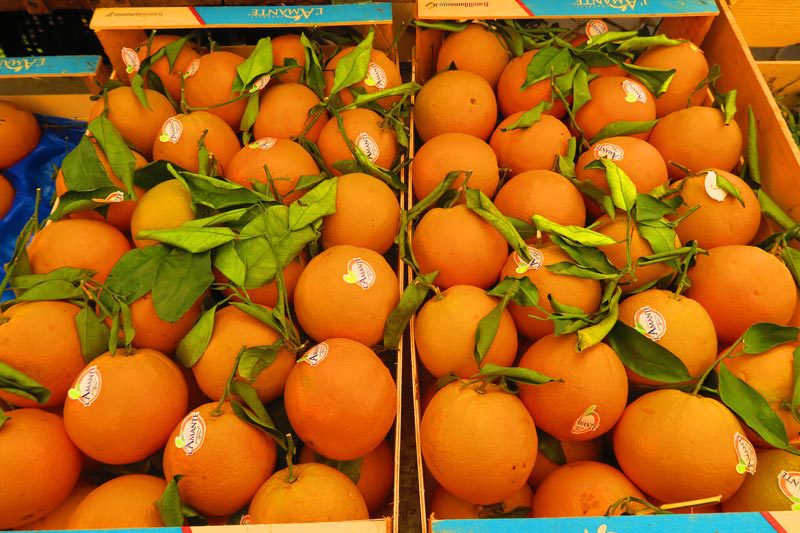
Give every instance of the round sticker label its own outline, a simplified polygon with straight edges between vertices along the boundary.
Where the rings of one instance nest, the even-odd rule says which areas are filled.
[[[140,60],[137,52],[131,48],[123,47],[121,50],[121,55],[123,62],[126,66],[126,73],[130,74],[137,73],[140,67]]]
[[[196,74],[199,69],[200,65],[199,59],[194,59],[188,66],[183,76],[185,78],[191,77]]]
[[[183,128],[182,123],[175,117],[171,117],[166,120],[162,127],[162,132],[159,138],[159,142],[170,142],[174,144],[178,142],[182,136]]]
[[[659,312],[649,306],[643,306],[634,313],[634,326],[637,331],[654,341],[658,341],[665,335],[667,327],[664,316]]]
[[[542,252],[533,246],[528,245],[527,247],[531,256],[531,260],[527,262],[517,254],[516,250],[513,254],[513,259],[516,265],[515,271],[519,274],[523,274],[531,269],[536,270],[540,269],[542,267],[544,258]]]
[[[352,258],[347,265],[347,273],[343,275],[343,280],[347,283],[357,285],[365,290],[369,289],[374,283],[376,279],[376,273],[369,263],[360,258]]]
[[[631,80],[627,79],[622,82],[622,88],[625,93],[625,100],[631,103],[638,102],[643,103],[647,103],[647,94],[643,86]]]
[[[584,412],[575,422],[571,430],[572,434],[578,435],[596,431],[599,427],[600,423],[600,417],[596,410],[596,405],[591,405]]]
[[[593,152],[596,159],[608,159],[614,161],[619,161],[624,159],[624,151],[622,147],[612,143],[601,142],[595,145]]]
[[[315,366],[322,362],[326,357],[329,351],[329,346],[323,342],[311,348],[304,356],[302,360],[311,366]]]
[[[382,67],[375,63],[369,63],[366,77],[363,83],[368,86],[377,88],[378,90],[382,90],[386,88],[388,80],[386,73]]]
[[[262,76],[256,80],[250,90],[251,93],[259,91],[266,87],[269,83],[271,79],[271,76],[267,74]]]
[[[110,193],[104,198],[93,198],[92,201],[96,203],[104,204],[119,203],[125,201],[125,196],[124,192],[120,191],[115,191]]]
[[[247,146],[252,149],[256,149],[267,150],[273,147],[277,142],[276,138],[269,137],[265,137],[254,141]]]
[[[187,456],[193,455],[202,446],[206,432],[206,424],[200,412],[194,411],[185,416],[181,424],[179,434],[175,437],[174,442],[175,447],[183,450]]]
[[[96,365],[92,365],[84,370],[78,377],[73,388],[68,390],[68,398],[79,401],[84,407],[88,407],[94,403],[99,395],[102,385],[102,380],[100,372]]]
[[[755,450],[753,446],[745,436],[738,432],[734,433],[734,445],[738,460],[738,462],[735,468],[737,473],[742,474],[748,473],[752,475],[755,474],[757,465],[757,458]]]
[[[356,137],[355,142],[356,146],[363,151],[370,161],[374,163],[380,157],[380,150],[376,141],[366,132],[362,132]]]
[[[603,21],[598,19],[593,19],[588,21],[585,28],[585,32],[588,38],[590,39],[595,36],[601,35],[609,32],[607,24]]]
[[[239,525],[252,525],[253,523],[252,517],[248,514],[242,515],[240,520]]]
[[[707,171],[704,182],[705,193],[712,199],[719,202],[723,201],[728,197],[728,193],[717,185],[717,174],[713,171]]]
[[[778,487],[782,494],[792,503],[791,508],[792,511],[800,510],[800,472],[796,471],[791,471],[781,470],[777,477]]]

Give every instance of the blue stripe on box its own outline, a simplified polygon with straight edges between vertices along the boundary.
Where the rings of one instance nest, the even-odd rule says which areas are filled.
[[[362,4],[313,5],[305,6],[279,6],[275,5],[261,6],[198,6],[194,8],[198,16],[206,26],[270,26],[315,25],[376,22],[390,24],[392,20],[392,3],[367,3]]]
[[[88,76],[96,73],[101,57],[97,55],[76,55],[72,56],[42,56],[20,57],[0,58],[0,77],[41,76],[47,75],[72,76]]]
[[[532,519],[441,520],[432,522],[432,533],[631,533],[775,533],[776,529],[759,513],[721,513],[716,514],[628,516],[572,518]]]
[[[679,15],[717,14],[719,11],[715,0],[558,0],[522,0],[521,2],[536,17],[558,16],[597,17],[632,16]]]

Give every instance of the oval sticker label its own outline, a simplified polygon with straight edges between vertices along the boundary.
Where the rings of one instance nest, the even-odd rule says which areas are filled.
[[[329,351],[329,346],[323,342],[313,347],[303,356],[302,360],[311,366],[316,366],[323,361],[326,357]]]
[[[362,132],[355,138],[355,145],[363,151],[370,161],[374,163],[380,157],[380,150],[376,141],[370,135],[365,132]]]
[[[596,410],[596,405],[591,405],[584,412],[575,422],[571,430],[572,434],[578,435],[596,431],[600,425],[600,417]]]
[[[178,142],[182,136],[183,128],[182,123],[175,117],[171,117],[166,120],[162,127],[162,132],[159,138],[159,142],[169,142],[174,144]]]
[[[595,145],[593,152],[596,159],[608,159],[614,161],[619,161],[624,159],[624,151],[622,147],[612,143],[601,142]]]
[[[200,63],[199,59],[194,59],[188,66],[185,73],[183,75],[184,79],[191,77],[195,75],[199,69]]]
[[[622,82],[622,88],[626,96],[625,97],[626,102],[634,103],[635,102],[645,103],[648,101],[646,92],[643,86],[631,80],[627,79]]]
[[[777,476],[777,481],[779,489],[784,496],[792,503],[791,508],[792,511],[800,510],[800,472],[796,471],[791,471],[781,470]]]
[[[378,90],[382,90],[386,88],[388,82],[388,78],[384,69],[379,65],[375,63],[369,63],[366,77],[363,83],[368,86],[377,88]]]
[[[654,341],[660,340],[666,334],[666,320],[662,314],[649,306],[643,306],[635,312],[633,318],[634,326],[637,331]]]
[[[591,39],[592,37],[604,34],[608,32],[608,28],[607,24],[603,21],[598,19],[593,19],[588,21],[585,27],[585,32],[587,36]]]
[[[140,67],[140,59],[137,52],[131,48],[123,47],[121,50],[121,55],[123,62],[126,66],[126,73],[130,74],[137,73]]]
[[[124,192],[120,191],[115,191],[110,193],[104,198],[93,198],[92,200],[93,202],[103,204],[120,203],[125,201],[125,196]]]
[[[721,202],[727,199],[728,193],[717,185],[717,174],[713,171],[707,171],[704,181],[704,188],[707,195],[712,199],[716,201]]]
[[[738,462],[735,468],[737,473],[742,474],[748,473],[752,475],[755,474],[757,465],[757,458],[755,450],[753,446],[745,436],[738,432],[734,433],[734,444]]]
[[[376,273],[369,263],[360,258],[352,258],[347,265],[347,273],[343,275],[343,279],[346,283],[356,285],[365,290],[369,289],[374,283],[376,279]]]
[[[261,90],[267,86],[271,80],[271,76],[268,74],[266,74],[257,79],[253,84],[249,92],[256,92]]]
[[[93,365],[83,370],[78,377],[73,388],[68,390],[68,398],[72,400],[78,400],[84,407],[88,407],[94,403],[99,395],[102,385],[102,380],[100,372],[97,366]]]
[[[523,274],[532,269],[535,270],[539,270],[543,265],[543,260],[544,260],[542,252],[533,246],[528,245],[528,249],[531,256],[531,260],[527,262],[522,258],[520,257],[516,251],[513,254],[513,259],[516,265],[515,272],[519,274]]]
[[[273,147],[277,142],[277,138],[268,137],[264,137],[266,138],[259,139],[250,143],[248,147],[252,149],[256,149],[267,150]]]
[[[175,447],[183,450],[187,456],[193,455],[202,446],[206,432],[206,424],[200,412],[194,411],[185,416],[180,427],[179,434],[175,437],[174,442]]]

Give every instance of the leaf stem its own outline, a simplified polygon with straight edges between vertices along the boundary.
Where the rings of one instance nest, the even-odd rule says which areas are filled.
[[[716,368],[718,364],[730,355],[743,341],[744,335],[742,335],[727,349],[719,355],[712,365],[701,375],[691,393],[691,394],[695,396],[699,393],[701,389],[709,389],[703,386],[703,384],[712,370]]]
[[[224,392],[218,403],[211,412],[211,416],[217,417],[222,414],[222,407],[229,397],[230,395],[232,384],[236,376],[242,356],[246,349],[246,346],[242,346],[236,356],[232,370],[227,380]]]
[[[286,436],[287,447],[286,448],[286,457],[288,473],[287,472],[286,482],[290,484],[295,482],[298,479],[294,472],[294,467],[292,459],[295,451],[295,446],[293,441],[293,437],[291,433],[287,433]]]

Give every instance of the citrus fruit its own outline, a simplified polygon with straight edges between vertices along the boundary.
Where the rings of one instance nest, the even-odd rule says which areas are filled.
[[[508,513],[514,513],[515,518],[530,517],[530,509],[532,508],[533,490],[525,483],[516,493],[499,503],[485,506],[473,504],[454,495],[441,486],[434,488],[428,510],[437,520],[450,519],[471,519],[499,517]]]
[[[350,460],[362,457],[377,447],[386,437],[394,421],[397,409],[396,386],[388,369],[374,352],[359,342],[342,338],[332,338],[313,347],[294,366],[287,379],[284,400],[287,414],[292,427],[305,444],[324,456],[336,460]]]
[[[7,178],[0,174],[0,220],[2,220],[12,207],[15,196],[15,190]]]
[[[662,117],[672,112],[686,108],[691,96],[690,105],[702,105],[706,95],[704,90],[695,91],[696,87],[708,76],[709,67],[703,52],[697,46],[690,42],[685,42],[675,46],[661,46],[651,47],[635,60],[635,66],[668,70],[675,68],[676,72],[670,83],[667,91],[656,98],[657,117]]]
[[[448,70],[453,66],[458,70],[471,72],[480,76],[486,80],[491,87],[495,87],[505,66],[509,63],[511,57],[504,40],[500,35],[488,29],[481,24],[473,23],[461,31],[449,33],[442,44],[437,57],[436,68],[438,72]]]
[[[223,51],[214,51],[200,57],[196,67],[185,76],[184,91],[186,102],[190,108],[197,108],[217,116],[227,123],[234,131],[238,129],[248,101],[243,99],[220,106],[240,95],[232,90],[233,84],[237,77],[237,67],[244,62],[244,58],[234,53]]]
[[[638,82],[628,78],[615,76],[597,78],[591,81],[588,86],[591,100],[581,107],[575,115],[575,122],[582,131],[587,139],[592,139],[604,128],[610,124],[621,121],[634,122],[654,121],[656,114],[655,99],[648,89]],[[648,132],[631,135],[643,139],[647,139]]]
[[[396,196],[385,182],[363,173],[344,174],[338,178],[336,187],[336,212],[324,218],[321,231],[323,247],[328,248],[337,245],[352,245],[370,249],[380,254],[386,253],[391,248],[400,226],[400,206]]]
[[[752,476],[748,475],[741,487],[734,495],[722,504],[722,511],[727,512],[757,512],[798,510],[800,502],[800,460],[797,456],[782,450],[765,450],[759,449],[757,453],[758,463],[756,471]]]
[[[258,113],[253,128],[253,133],[256,139],[268,137],[287,139],[298,137],[305,132],[304,137],[313,142],[317,142],[321,131],[328,119],[328,113],[322,109],[317,117],[316,111],[312,113],[312,108],[321,102],[313,91],[304,85],[297,83],[282,83],[266,88],[260,98]]]
[[[139,238],[139,232],[147,230],[168,229],[176,228],[187,222],[195,219],[195,210],[192,203],[192,195],[185,185],[177,179],[172,179],[160,183],[149,190],[139,199],[131,218],[130,228],[134,244],[139,248],[160,243],[151,239]]]
[[[550,296],[558,303],[578,307],[588,314],[594,313],[600,305],[601,291],[599,281],[566,275],[562,275],[549,271],[547,266],[565,262],[572,263],[572,259],[558,247],[550,245],[536,248],[532,246],[527,247],[533,259],[528,262],[520,258],[516,251],[509,256],[501,272],[501,279],[508,277],[528,277],[539,290],[538,304],[549,311],[553,312]],[[550,320],[546,320],[544,312],[532,306],[524,306],[511,302],[508,308],[519,332],[533,341],[554,332],[554,323]]]
[[[680,502],[720,495],[724,501],[737,491],[745,479],[745,470],[737,471],[737,465],[755,467],[755,450],[743,435],[744,431],[737,418],[719,401],[709,398],[696,396],[672,389],[662,389],[645,394],[634,401],[626,408],[615,429],[613,437],[615,455],[623,472],[644,492],[666,503]]]
[[[543,101],[552,101],[553,97],[549,79],[537,82],[528,87],[523,88],[527,78],[527,68],[539,50],[530,50],[511,60],[503,70],[497,84],[497,95],[498,103],[502,116],[508,117],[516,113],[528,111]],[[564,116],[566,109],[560,100],[555,99],[553,106],[547,113],[557,118]]]
[[[198,172],[199,164],[198,144],[202,137],[207,150],[214,158],[218,166],[217,174],[222,174],[232,159],[241,148],[238,137],[230,127],[221,119],[215,115],[202,111],[197,111],[189,114],[181,114],[168,118],[161,127],[160,133],[156,136],[152,148],[153,160],[164,160],[172,163],[190,172]]]
[[[84,480],[79,479],[75,486],[68,496],[53,510],[41,518],[16,529],[25,530],[65,530],[73,513],[82,500],[97,486]]]
[[[254,524],[273,524],[327,522],[333,522],[355,520],[365,520],[369,518],[368,510],[362,496],[349,478],[337,470],[324,464],[309,463],[292,466],[291,471],[287,468],[273,474],[259,489],[249,507],[249,514]]]
[[[63,403],[69,386],[85,365],[75,319],[80,310],[77,306],[61,301],[39,301],[13,305],[1,314],[0,327],[0,362],[13,368],[39,383],[50,391],[51,397],[41,407],[48,408],[57,407]],[[22,407],[40,407],[33,399],[0,391],[0,398],[8,403]]]
[[[524,385],[520,387],[520,398],[536,421],[537,426],[559,440],[586,440],[593,439],[609,431],[620,418],[627,402],[628,384],[624,366],[616,354],[607,344],[599,343],[578,353],[576,346],[578,337],[574,334],[560,336],[548,335],[535,342],[523,355],[518,364],[520,368],[530,369],[563,382],[554,381],[540,385]]]
[[[415,318],[414,335],[417,353],[424,367],[438,379],[451,373],[466,379],[476,374],[479,369],[475,359],[475,338],[480,320],[490,313],[498,305],[498,299],[488,295],[481,289],[467,285],[455,285],[429,300],[422,307]],[[490,347],[484,357],[482,364],[490,363],[507,367],[513,363],[517,350],[517,332],[511,315],[508,310],[502,310],[496,334]]]
[[[340,114],[345,135],[354,148],[359,148],[371,162],[380,167],[387,169],[391,168],[398,153],[398,145],[396,135],[394,131],[379,114],[367,109],[358,108],[345,111]],[[340,175],[346,172],[334,168],[334,164],[340,161],[355,160],[336,119],[331,119],[325,124],[320,133],[318,144],[322,159],[335,175]]]
[[[174,322],[170,322],[162,319],[157,314],[153,301],[151,292],[130,303],[131,320],[135,333],[132,343],[135,348],[148,348],[162,353],[166,355],[173,355],[179,343],[192,328],[201,312],[201,301],[197,300],[184,315]]]
[[[299,66],[276,76],[277,81],[281,83],[298,83],[302,76],[305,64],[305,48],[302,43],[299,35],[289,34],[280,35],[271,39],[274,67],[279,67],[287,65],[287,59],[292,59]]]
[[[279,340],[279,336],[272,328],[248,314],[233,306],[227,306],[215,312],[213,330],[209,341],[199,360],[192,367],[192,371],[200,388],[207,397],[213,400],[221,398],[225,391],[228,380],[233,368],[237,354],[242,347],[269,346]],[[258,374],[252,384],[262,402],[269,402],[282,395],[286,379],[294,364],[295,356],[282,347],[277,353],[273,362]]]
[[[138,474],[130,474],[115,478],[97,487],[84,498],[74,511],[68,523],[67,529],[81,529],[86,530],[97,529],[138,528],[163,527],[164,525],[155,502],[161,497],[167,485],[165,480],[154,476]]]
[[[487,81],[478,75],[467,71],[455,70],[438,73],[425,84],[416,96],[414,106],[415,128],[421,139],[426,141],[444,133],[462,133],[471,135],[483,140],[488,139],[494,129],[497,118],[497,103],[492,88]]]
[[[259,488],[273,474],[276,458],[276,444],[265,432],[237,418],[228,401],[219,406],[216,402],[205,404],[190,412],[180,421],[172,433],[164,451],[163,467],[165,476],[170,479],[177,474],[184,474],[178,485],[181,501],[205,515],[220,516],[232,514],[247,504]]]
[[[500,167],[509,169],[510,175],[514,176],[529,170],[552,170],[556,163],[558,156],[566,154],[568,142],[571,137],[569,129],[559,120],[550,115],[542,115],[541,119],[528,128],[506,129],[511,127],[522,115],[522,111],[511,115],[502,121],[491,136],[490,145],[497,155]]]
[[[451,189],[460,188],[466,180],[469,187],[480,190],[490,198],[494,197],[499,181],[498,159],[491,147],[484,141],[473,136],[461,133],[445,133],[434,137],[420,147],[416,153],[411,166],[411,176],[414,198],[421,200],[435,189],[446,177],[450,172],[457,171],[472,172],[467,181],[466,174],[462,174],[453,182]]]
[[[508,247],[506,241],[495,228],[464,205],[458,205],[449,209],[437,208],[431,209],[419,221],[413,235],[412,250],[422,273],[439,272],[434,283],[444,289],[457,285],[471,285],[482,288],[488,288],[496,282],[506,258]]]
[[[545,478],[538,487],[533,502],[533,516],[540,518],[563,517],[604,516],[611,505],[626,497],[644,498],[643,494],[634,485],[623,473],[609,465],[593,461],[579,461],[561,466]],[[621,514],[624,510],[623,506],[613,514]]]
[[[15,528],[40,519],[58,507],[68,497],[80,475],[81,461],[80,453],[67,436],[62,419],[57,415],[37,409],[20,409],[4,413],[8,418],[0,429],[0,454],[6,463],[0,473],[0,528],[5,530]]]
[[[15,103],[0,100],[0,142],[4,148],[0,156],[0,169],[8,168],[14,165],[28,155],[38,145],[41,135],[41,129],[35,117],[31,112]]]
[[[273,280],[262,285],[252,288],[246,288],[248,284],[245,281],[245,287],[239,289],[246,291],[248,296],[253,303],[271,308],[277,306],[278,296],[277,281]],[[307,262],[304,257],[298,256],[293,259],[283,268],[282,273],[288,301],[292,301],[297,281]],[[216,283],[230,283],[230,280],[220,272],[215,270]],[[231,295],[235,292],[229,287],[223,289],[223,293],[227,295]]]
[[[166,92],[178,103],[181,98],[181,81],[183,74],[187,72],[194,61],[199,60],[200,56],[195,49],[194,43],[187,41],[181,48],[170,68],[170,60],[165,56],[150,64],[150,70],[158,76]],[[149,39],[144,41],[138,47],[139,61],[143,61],[148,57],[153,55],[162,48],[180,39],[178,35],[158,34]]]
[[[383,257],[369,249],[346,245],[340,245],[329,248],[312,259],[301,274],[295,289],[294,302],[297,318],[302,328],[310,337],[319,342],[329,338],[340,337],[349,338],[370,346],[381,341],[386,320],[399,301],[399,288],[396,274]]]
[[[534,464],[538,440],[533,420],[520,399],[496,386],[456,381],[441,388],[432,399],[421,420],[419,442],[425,463],[438,483],[454,495],[475,505],[488,505],[501,502],[518,492],[526,483]]]
[[[719,340],[723,343],[732,343],[752,325],[761,322],[786,324],[793,314],[797,301],[797,294],[791,274],[784,264],[776,257],[758,248],[751,246],[730,245],[714,248],[704,255],[697,256],[696,263],[688,272],[692,284],[686,292],[687,296],[695,300],[703,306],[713,321]]]
[[[380,50],[371,49],[365,78],[350,87],[359,89],[368,94],[396,87],[402,84],[399,67]],[[336,68],[341,59],[354,51],[355,47],[345,47],[329,60],[324,71],[325,85],[325,93],[329,96],[333,88]],[[390,96],[379,99],[375,102],[387,109],[399,101],[400,96]],[[349,87],[340,91],[338,95],[342,103],[346,105],[352,103],[354,99]]]
[[[560,441],[560,445],[566,460],[565,464],[572,463],[579,461],[601,461],[603,454],[603,439],[599,438],[585,441]],[[542,451],[542,443],[541,440],[534,468],[529,478],[528,483],[533,489],[537,488],[546,477],[562,465],[550,460]]]
[[[663,117],[653,129],[648,140],[661,154],[668,165],[668,171],[671,179],[684,177],[685,171],[669,163],[674,162],[694,172],[710,168],[731,171],[738,164],[743,144],[742,133],[737,122],[734,118],[726,126],[723,113],[719,110],[709,107],[695,106],[673,112]]]

